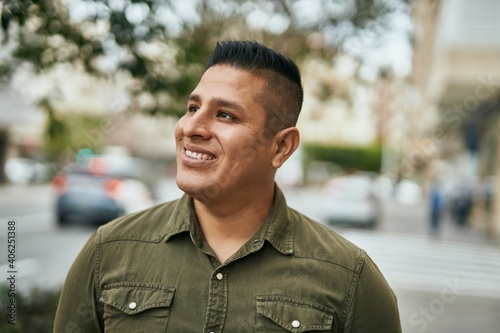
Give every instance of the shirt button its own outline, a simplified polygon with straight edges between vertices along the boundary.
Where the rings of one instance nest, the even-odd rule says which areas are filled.
[[[222,273],[218,273],[216,276],[216,277],[218,280],[222,280],[224,276],[223,275]]]
[[[260,244],[260,240],[259,239],[255,239],[254,241],[253,239],[253,244],[254,246],[258,246]]]
[[[129,309],[133,310],[134,309],[137,307],[137,303],[136,302],[132,302],[128,305]]]
[[[292,320],[292,325],[294,328],[298,328],[300,326],[300,322],[298,320],[294,320],[293,322]]]

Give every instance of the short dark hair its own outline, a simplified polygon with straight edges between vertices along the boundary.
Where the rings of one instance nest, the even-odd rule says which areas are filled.
[[[206,69],[218,65],[224,65],[247,71],[262,78],[267,81],[265,90],[260,97],[263,105],[267,112],[266,128],[266,132],[271,135],[285,128],[295,126],[302,106],[303,98],[303,90],[301,82],[300,72],[296,64],[292,60],[276,51],[254,41],[238,41],[229,40],[217,42],[214,50],[206,64]]]

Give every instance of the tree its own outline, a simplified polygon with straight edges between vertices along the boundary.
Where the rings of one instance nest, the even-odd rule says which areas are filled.
[[[316,57],[332,59],[348,40],[356,40],[363,45],[368,35],[371,43],[379,32],[374,27],[384,30],[386,16],[405,5],[405,0],[319,0],[315,1],[267,0],[248,1],[232,0],[225,1],[217,0],[69,0],[64,3],[60,0],[2,0],[1,23],[4,35],[3,44],[14,45],[9,59],[0,65],[0,75],[10,78],[22,64],[30,64],[34,75],[47,72],[62,64],[69,64],[97,77],[106,77],[126,72],[134,83],[130,88],[131,101],[128,108],[154,114],[162,114],[178,116],[184,112],[185,100],[204,70],[204,62],[210,53],[216,40],[228,38],[241,38],[258,40],[286,54],[299,62],[307,57]],[[50,92],[40,100],[40,106],[50,115],[49,119],[57,121],[52,104],[57,97],[54,92]],[[53,136],[55,127],[49,125]]]

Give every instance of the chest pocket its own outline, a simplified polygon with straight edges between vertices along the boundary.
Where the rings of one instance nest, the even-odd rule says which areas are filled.
[[[104,318],[105,332],[109,333],[120,332],[149,332],[153,333],[165,331],[168,322],[172,300],[175,292],[175,288],[158,285],[132,282],[111,283],[104,287],[100,301],[104,303]]]
[[[256,332],[321,332],[332,331],[335,310],[307,300],[283,296],[257,296],[257,311]]]

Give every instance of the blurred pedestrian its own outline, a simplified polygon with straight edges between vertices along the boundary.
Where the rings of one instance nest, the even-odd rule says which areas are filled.
[[[450,204],[450,209],[452,218],[456,225],[460,227],[464,227],[467,223],[472,209],[472,191],[467,187],[461,186],[457,191]]]
[[[218,42],[208,61],[206,71],[187,101],[187,112],[178,122],[175,132],[177,152],[177,184],[186,194],[180,199],[120,218],[99,228],[84,247],[71,268],[63,288],[55,322],[55,332],[76,331],[88,333],[99,332],[236,332],[246,331],[267,332],[273,331],[302,332],[306,331],[391,333],[401,331],[396,298],[383,276],[367,254],[331,230],[288,207],[283,194],[274,182],[276,170],[290,157],[299,144],[299,132],[295,126],[301,107],[303,95],[299,69],[290,59],[258,43],[245,41]]]
[[[440,226],[441,219],[443,214],[443,190],[441,185],[438,181],[434,181],[431,187],[430,194],[430,212],[431,232],[434,234],[438,233]]]

